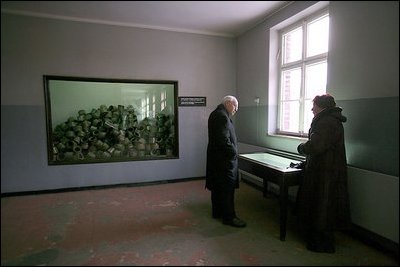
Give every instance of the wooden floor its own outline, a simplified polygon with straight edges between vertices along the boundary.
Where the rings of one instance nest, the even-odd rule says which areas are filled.
[[[306,250],[296,231],[295,217],[289,214],[286,241],[279,241],[279,214],[277,198],[263,198],[262,192],[247,184],[242,182],[236,193],[236,209],[239,216],[249,224],[246,228],[235,228],[224,225],[218,220],[211,218],[210,201],[210,192],[204,189],[204,180],[192,180],[182,182],[151,185],[135,187],[125,187],[23,196],[5,197],[1,198],[1,265],[21,266],[25,265],[44,266],[68,265],[73,266],[103,265],[116,266],[185,265],[262,266],[269,265],[280,266],[297,265],[319,266],[398,266],[398,258],[369,246],[342,233],[336,233],[336,254],[314,253]]]

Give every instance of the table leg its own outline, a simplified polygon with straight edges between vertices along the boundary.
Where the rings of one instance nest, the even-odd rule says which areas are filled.
[[[283,181],[280,186],[280,194],[279,198],[280,206],[280,239],[281,241],[285,241],[286,235],[287,212],[287,206],[288,192],[288,188],[285,182]]]

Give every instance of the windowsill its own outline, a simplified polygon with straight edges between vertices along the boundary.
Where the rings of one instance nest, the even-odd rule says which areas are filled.
[[[288,135],[276,134],[271,133],[267,133],[268,136],[270,137],[274,137],[288,139],[303,141],[305,141],[309,139],[306,137],[292,136]]]

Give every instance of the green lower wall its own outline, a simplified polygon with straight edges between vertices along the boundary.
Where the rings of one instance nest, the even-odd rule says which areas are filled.
[[[395,176],[399,176],[399,97],[389,97],[387,98],[361,99],[336,101],[338,106],[343,107],[343,114],[349,119],[344,125],[345,129],[346,151],[348,164],[355,167],[363,169]],[[266,135],[268,118],[267,113],[268,108],[264,106],[242,106],[237,114],[235,123],[239,141],[243,143],[282,150],[290,152],[296,152],[297,145],[302,141],[298,139],[288,138]]]

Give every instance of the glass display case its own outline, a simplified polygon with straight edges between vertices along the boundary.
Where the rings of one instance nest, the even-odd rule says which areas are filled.
[[[167,159],[179,157],[178,132],[178,115],[177,108],[178,82],[166,80],[136,80],[74,77],[43,75],[44,82],[48,151],[48,164],[52,165],[115,162],[123,161]]]

